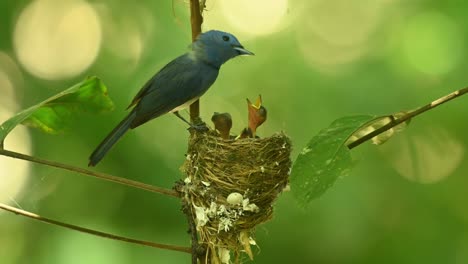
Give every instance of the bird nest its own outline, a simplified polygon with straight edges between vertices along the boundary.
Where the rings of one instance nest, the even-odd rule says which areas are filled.
[[[189,147],[185,163],[181,168],[187,176],[180,189],[184,204],[194,219],[198,236],[198,243],[205,248],[203,257],[206,263],[230,263],[230,256],[234,257],[236,262],[241,262],[241,251],[245,252],[252,260],[253,256],[250,245],[255,245],[254,232],[256,226],[272,218],[274,201],[287,185],[291,163],[290,157],[291,149],[290,139],[283,133],[279,133],[267,138],[222,139],[213,131],[206,133],[193,133],[189,142]]]

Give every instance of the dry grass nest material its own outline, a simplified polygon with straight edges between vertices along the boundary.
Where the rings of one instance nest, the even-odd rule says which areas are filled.
[[[194,216],[199,238],[199,243],[207,247],[207,258],[212,263],[229,263],[231,254],[236,257],[236,263],[240,258],[240,251],[245,251],[249,257],[253,258],[250,245],[255,245],[254,236],[254,228],[259,224],[271,219],[273,211],[272,204],[288,184],[288,180],[291,164],[290,156],[291,150],[291,141],[284,133],[277,133],[267,138],[254,138],[223,140],[214,131],[206,133],[195,133],[191,136],[187,157],[182,169],[187,176],[182,189],[184,202],[191,209]]]

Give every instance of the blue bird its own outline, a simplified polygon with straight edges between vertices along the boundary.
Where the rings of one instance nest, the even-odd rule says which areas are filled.
[[[100,144],[90,156],[88,166],[95,166],[105,155],[118,140],[128,131],[164,114],[171,112],[188,124],[192,127],[196,127],[181,116],[178,111],[187,107],[203,95],[215,81],[218,75],[221,65],[233,58],[240,55],[255,55],[243,47],[234,35],[225,32],[213,30],[200,34],[192,44],[192,50],[171,61],[150,79],[141,89],[134,98],[128,108],[134,107],[130,112],[110,133]]]

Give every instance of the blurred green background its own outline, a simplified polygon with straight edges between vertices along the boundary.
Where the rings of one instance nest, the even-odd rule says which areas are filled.
[[[270,119],[258,131],[262,137],[284,129],[292,138],[295,148],[293,158],[312,136],[338,117],[359,113],[384,114],[415,108],[467,84],[468,22],[466,15],[468,4],[461,1],[397,0],[354,1],[342,0],[263,0],[250,1],[207,0],[204,30],[216,28],[234,33],[246,47],[256,53],[256,57],[238,58],[224,65],[217,82],[202,99],[201,112],[206,121],[214,111],[232,113],[235,131],[240,131],[247,123],[245,99],[262,94]],[[382,146],[364,145],[353,151],[354,157],[361,161],[349,177],[341,179],[306,211],[300,210],[290,193],[284,193],[277,202],[274,220],[258,227],[256,240],[259,246],[254,263],[468,263],[467,158],[465,154],[468,145],[467,98],[461,98],[413,120],[409,128]],[[0,120],[4,120],[21,109],[36,103],[93,74],[102,78],[116,104],[115,112],[99,116],[85,115],[79,117],[64,135],[49,135],[22,127],[17,127],[7,139],[5,148],[85,168],[88,156],[99,142],[125,115],[124,109],[145,81],[169,61],[185,51],[190,43],[188,1],[46,0],[2,1],[0,6]],[[121,235],[164,243],[188,245],[187,225],[178,200],[0,156],[0,201],[55,219]],[[99,238],[36,222],[10,213],[0,212],[0,263],[68,263],[190,263],[190,255],[143,247]],[[188,135],[185,125],[171,114],[153,121],[125,136],[111,151],[96,170],[139,181],[169,188],[182,176],[179,169],[184,159]]]

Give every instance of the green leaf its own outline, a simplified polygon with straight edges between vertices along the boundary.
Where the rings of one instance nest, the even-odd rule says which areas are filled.
[[[114,104],[107,94],[107,87],[103,84],[101,80],[96,77],[90,77],[83,81],[56,95],[40,103],[20,112],[3,123],[0,127],[0,147],[2,146],[6,137],[18,124],[22,124],[40,129],[45,132],[50,133],[58,133],[64,130],[69,123],[72,116],[77,112],[100,113],[113,110]]]
[[[312,200],[322,195],[326,190],[332,186],[338,177],[346,176],[351,170],[353,163],[347,144],[348,139],[359,129],[375,119],[375,116],[365,115],[358,115],[341,118],[336,120],[327,128],[321,131],[314,137],[310,141],[298,156],[293,165],[290,178],[291,186],[293,193],[300,203],[305,206]]]

